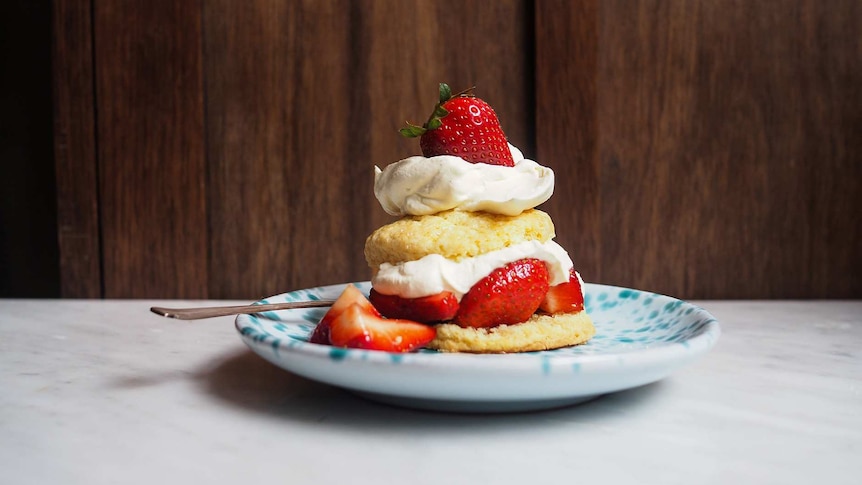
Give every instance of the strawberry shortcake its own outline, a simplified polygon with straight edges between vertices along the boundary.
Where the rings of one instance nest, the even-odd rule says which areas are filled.
[[[419,137],[423,156],[414,156],[376,169],[374,191],[385,212],[401,218],[374,231],[366,240],[365,255],[372,272],[369,300],[350,290],[351,300],[335,304],[311,337],[314,342],[343,346],[392,350],[411,350],[423,346],[448,352],[501,353],[545,350],[585,343],[596,331],[584,308],[583,283],[568,253],[554,241],[554,225],[549,215],[535,208],[550,198],[554,185],[554,171],[528,159],[506,140],[493,109],[469,91],[453,95],[446,84],[440,84],[440,99],[427,123],[403,128],[402,135]],[[352,308],[350,318],[343,308]]]
[[[437,330],[436,338],[427,345],[438,350],[469,352],[518,352],[549,349],[582,343],[593,335],[594,329],[583,307],[581,284],[566,251],[553,241],[554,227],[548,214],[535,209],[528,209],[517,215],[508,216],[483,212],[467,212],[451,210],[425,216],[409,216],[376,230],[366,241],[366,256],[373,273],[370,302],[386,317],[434,324]]]

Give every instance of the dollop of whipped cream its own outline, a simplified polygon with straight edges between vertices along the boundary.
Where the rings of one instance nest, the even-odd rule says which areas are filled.
[[[546,201],[551,197],[554,187],[554,174],[552,170],[524,157],[520,150],[509,143],[515,166],[510,167],[468,162],[459,157],[446,155],[431,157],[413,156],[388,165],[385,169],[375,168],[374,193],[384,210],[392,216],[427,215],[452,209],[474,212],[481,211],[510,216],[515,216]]]
[[[446,290],[453,293],[459,301],[476,283],[494,270],[511,262],[524,258],[537,258],[547,263],[551,286],[567,282],[573,263],[566,251],[555,242],[528,241],[502,249],[455,261],[438,254],[432,254],[417,260],[393,264],[383,263],[371,281],[375,290],[383,294],[396,295],[406,298],[417,298],[436,294]]]

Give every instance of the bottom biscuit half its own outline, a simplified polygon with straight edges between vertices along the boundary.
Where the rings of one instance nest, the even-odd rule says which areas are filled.
[[[449,352],[488,353],[510,353],[549,350],[584,343],[595,335],[595,328],[589,316],[585,311],[574,313],[550,315],[544,314],[535,314],[525,322],[513,325],[504,325],[488,328],[464,328],[451,323],[437,325],[437,337],[428,344],[428,348]]]

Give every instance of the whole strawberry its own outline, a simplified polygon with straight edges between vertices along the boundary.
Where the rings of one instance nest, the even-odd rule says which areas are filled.
[[[506,324],[516,324],[526,321],[539,307],[549,290],[549,274],[545,263],[539,259],[527,258],[512,262],[495,270],[474,285],[462,298],[454,322],[463,327],[483,328]]]
[[[401,129],[400,133],[406,137],[420,137],[420,146],[424,156],[451,155],[460,157],[471,163],[485,163],[513,167],[514,163],[509,149],[507,140],[494,110],[485,102],[472,94],[472,88],[453,95],[448,85],[441,82],[439,89],[439,101],[429,119],[421,127],[408,123],[407,127]]]

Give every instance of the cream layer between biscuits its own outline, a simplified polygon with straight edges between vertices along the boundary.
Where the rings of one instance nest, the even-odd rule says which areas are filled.
[[[476,283],[494,270],[519,259],[530,258],[540,259],[547,264],[551,286],[567,282],[573,263],[567,252],[554,241],[529,241],[502,249],[455,261],[438,254],[432,254],[417,260],[394,264],[383,263],[370,282],[377,292],[390,295],[397,295],[403,298],[416,298],[433,295],[445,291],[453,293],[459,301]]]

